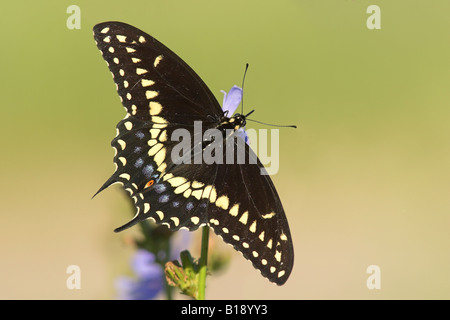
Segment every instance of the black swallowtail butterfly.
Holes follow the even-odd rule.
[[[111,143],[116,152],[114,159],[116,170],[97,193],[115,183],[120,183],[134,201],[138,212],[131,221],[114,231],[121,231],[145,219],[151,218],[158,223],[164,224],[174,231],[184,227],[191,231],[207,224],[227,243],[243,254],[264,277],[279,285],[284,284],[291,273],[294,255],[289,226],[278,194],[269,176],[260,174],[264,167],[245,142],[245,155],[257,160],[253,163],[238,164],[202,163],[175,163],[170,156],[174,146],[180,141],[171,141],[172,133],[177,129],[184,129],[195,135],[193,121],[202,121],[202,135],[207,129],[218,128],[225,133],[226,129],[237,130],[245,125],[245,116],[237,114],[232,117],[222,110],[217,100],[202,80],[183,60],[153,37],[130,25],[118,22],[106,22],[94,26],[94,38],[113,76],[120,99],[127,113],[125,118],[117,124],[117,134]],[[201,153],[208,147],[202,141]]]

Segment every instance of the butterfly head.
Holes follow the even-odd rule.
[[[246,116],[236,113],[235,115],[228,120],[228,122],[233,129],[236,130],[241,129],[239,128],[245,127],[246,123]]]

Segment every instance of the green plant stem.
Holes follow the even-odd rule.
[[[205,300],[206,277],[207,271],[207,258],[208,254],[209,234],[209,226],[205,226],[202,230],[202,231],[201,254],[199,262],[199,266],[200,268],[199,272],[198,287],[198,291],[197,300]]]
[[[162,265],[163,273],[163,283],[165,284],[165,288],[166,296],[167,300],[172,300],[173,298],[173,289],[168,283],[166,280],[164,272],[165,263]],[[169,262],[171,249],[170,243],[169,241],[166,249],[166,253],[165,262],[167,262],[168,260]]]

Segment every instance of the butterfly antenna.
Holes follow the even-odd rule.
[[[243,77],[241,89],[242,89],[242,97],[241,110],[241,114],[243,114],[244,97],[244,84],[247,71],[247,70],[249,66],[249,65],[247,62],[246,65]]]
[[[295,125],[284,125],[270,124],[266,123],[251,119],[246,119],[246,121],[250,121],[258,123],[265,125],[272,126],[280,127],[284,127],[297,128],[297,126]]]

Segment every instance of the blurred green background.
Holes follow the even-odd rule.
[[[221,275],[208,278],[207,298],[242,299],[450,299],[450,125],[450,2],[445,0],[425,1],[335,1],[204,1],[44,1],[32,2],[20,0],[3,7],[0,23],[1,45],[0,55],[2,114],[1,135],[0,298],[110,299],[115,297],[114,278],[129,271],[129,258],[132,251],[125,243],[134,230],[115,235],[112,230],[130,218],[128,203],[116,185],[91,201],[92,196],[113,171],[111,140],[115,134],[115,124],[125,116],[110,74],[93,41],[92,28],[96,23],[111,20],[127,22],[154,36],[182,57],[201,76],[221,102],[221,91],[240,83],[245,63],[249,62],[245,98],[246,108],[256,108],[254,118],[261,121],[299,125],[298,129],[282,129],[280,133],[280,170],[273,178],[283,202],[290,223],[296,255],[294,269],[286,285],[278,287],[269,283],[229,246],[223,247],[234,256],[229,269]],[[381,7],[381,30],[368,30],[366,7],[375,3]],[[66,268],[73,263],[81,267],[81,290],[68,290]],[[368,290],[366,268],[373,263],[381,268],[381,290]],[[81,30],[68,30],[66,8],[72,4],[81,7]]]

